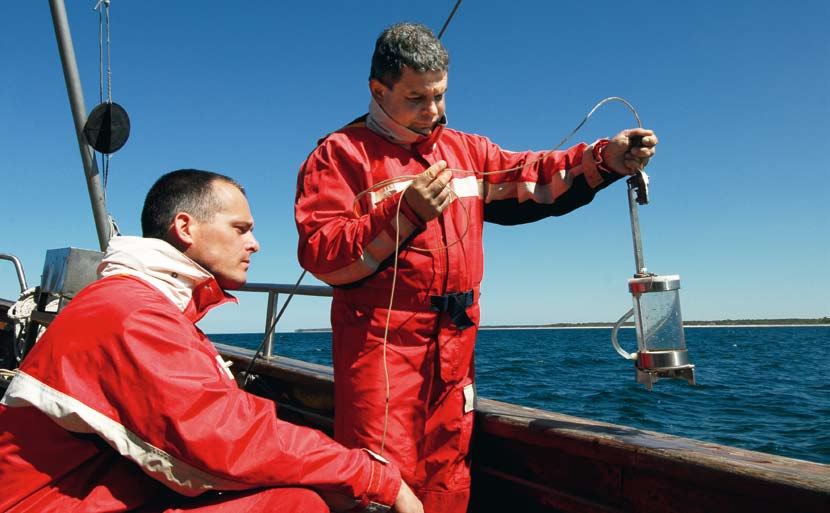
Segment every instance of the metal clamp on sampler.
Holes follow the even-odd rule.
[[[679,299],[680,280],[678,275],[658,275],[648,272],[644,264],[637,206],[648,203],[648,176],[641,171],[627,179],[629,208],[635,256],[636,272],[628,282],[634,306],[615,323],[611,335],[614,348],[623,357],[635,362],[635,380],[650,389],[661,378],[685,379],[689,384],[695,385],[694,365],[689,362],[686,346]],[[628,353],[619,346],[617,334],[622,324],[633,315],[635,320],[638,349],[637,353]]]

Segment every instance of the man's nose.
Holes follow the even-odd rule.
[[[259,251],[260,247],[259,243],[252,233],[251,233],[248,241],[246,247],[251,253],[255,253],[255,252]]]

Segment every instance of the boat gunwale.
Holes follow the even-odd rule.
[[[475,429],[478,435],[486,434],[524,442],[536,446],[562,450],[579,456],[594,457],[601,450],[605,461],[610,464],[658,470],[662,473],[670,472],[682,480],[699,481],[701,473],[716,474],[731,483],[724,483],[724,489],[734,490],[734,480],[760,480],[771,486],[787,488],[796,488],[826,496],[830,504],[830,465],[765,453],[652,431],[583,418],[479,397],[475,406]],[[333,394],[333,375],[331,367],[275,355],[270,359],[259,358],[252,369],[257,373],[292,380],[298,384],[315,383],[319,386],[330,387]],[[216,347],[225,357],[247,366],[255,351],[215,342]],[[714,478],[707,476],[704,481],[711,482]]]

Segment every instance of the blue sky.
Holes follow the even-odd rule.
[[[486,135],[506,150],[550,149],[572,130],[599,100],[621,95],[636,106],[644,123],[662,139],[650,167],[652,202],[640,209],[645,261],[650,272],[681,275],[681,301],[685,320],[830,316],[830,195],[827,134],[830,130],[830,39],[827,35],[830,7],[826,1],[727,3],[717,1],[632,3],[548,1],[506,2],[468,0],[462,4],[443,39],[451,54],[447,113],[452,128]],[[297,263],[293,203],[297,169],[318,138],[367,111],[367,77],[374,40],[384,27],[401,20],[421,22],[439,30],[455,1],[259,2],[111,1],[112,99],[126,108],[133,124],[129,142],[112,157],[107,189],[108,207],[124,234],[137,235],[143,195],[158,176],[174,168],[195,167],[231,174],[247,187],[262,249],[254,258],[249,281],[294,283],[301,270]],[[70,246],[96,249],[98,245],[47,1],[5,2],[0,11],[0,184],[0,250],[21,258],[30,283],[39,283],[45,249]],[[632,305],[626,283],[634,268],[625,186],[621,181],[600,194],[592,204],[567,216],[517,227],[488,226],[485,230],[485,273],[482,302],[484,324],[614,321]],[[98,103],[98,19],[93,0],[66,0],[88,112]],[[264,329],[264,297],[242,292],[239,306],[224,306],[201,323],[207,332],[255,332]],[[634,125],[633,117],[622,104],[610,104],[596,113],[573,141],[591,141]],[[328,326],[328,303],[326,299],[295,298],[278,330]],[[0,261],[0,297],[15,297],[18,285],[11,265]]]

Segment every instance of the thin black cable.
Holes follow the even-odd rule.
[[[110,154],[102,154],[103,166],[103,192],[106,197],[106,191],[108,182],[108,178],[110,163]]]
[[[108,87],[107,99],[108,103],[112,103],[111,78],[111,52],[110,29],[110,13],[109,8],[110,2],[108,0],[105,2],[106,16],[106,22],[107,44],[107,89]]]
[[[458,0],[455,5],[453,9],[445,22],[438,35],[438,39],[442,39],[441,38],[460,5],[463,0]]]
[[[250,362],[245,372],[243,388],[247,387],[251,382],[251,370],[252,370],[256,360],[262,353],[269,337],[274,331],[286,308],[295,294],[302,280],[308,271],[304,269],[291,292],[278,313],[267,329],[260,345]]]
[[[107,103],[112,103],[111,80],[111,56],[110,25],[109,0],[100,0],[93,9],[98,11],[99,15],[99,103],[104,103],[104,95],[103,91],[104,87],[104,62],[103,55],[104,39],[103,35],[105,23],[106,27],[107,72]],[[106,199],[110,159],[110,155],[101,153],[101,160],[100,167],[103,173],[103,193]],[[106,21],[104,24],[104,11],[106,11]]]
[[[112,104],[111,69],[111,51],[110,28],[110,4],[109,0],[105,0],[106,22],[106,39],[107,61],[107,103]],[[107,187],[110,161],[110,154],[106,154],[102,156],[104,163],[104,173],[103,188],[105,196]]]
[[[99,103],[103,103],[103,21],[102,17],[103,15],[102,10],[99,10]]]
[[[103,73],[103,9],[100,9],[101,1],[93,8],[98,11],[99,17],[99,95],[99,104],[104,102],[103,87],[104,82]],[[106,197],[106,188],[107,176],[105,162],[103,154],[101,154],[100,167],[105,170],[104,175],[103,193]],[[96,155],[96,162],[98,157]]]

